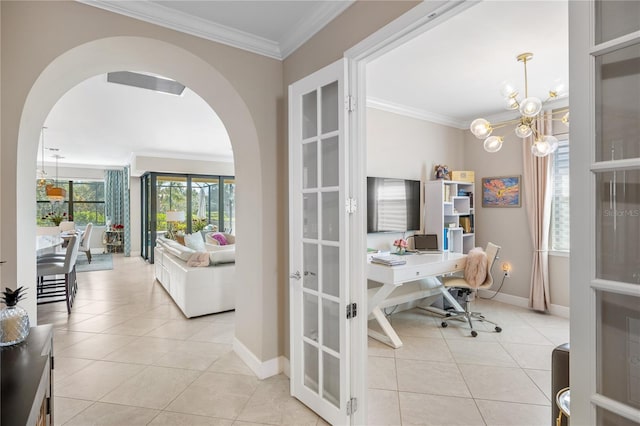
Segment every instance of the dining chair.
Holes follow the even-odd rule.
[[[93,223],[88,223],[85,228],[80,244],[79,251],[84,252],[88,260],[88,263],[91,263],[91,256],[90,245]]]
[[[79,245],[79,238],[73,235],[69,240],[63,262],[55,258],[45,258],[37,262],[37,304],[45,304],[65,301],[67,306],[68,313],[70,313],[77,290],[77,286],[76,263]],[[65,278],[58,278],[61,274]]]
[[[72,221],[61,221],[59,225],[59,230],[60,232],[71,231],[75,230],[75,223]]]

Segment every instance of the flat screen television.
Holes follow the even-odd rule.
[[[391,178],[367,177],[367,233],[384,232],[400,232],[416,230],[420,230],[420,181]]]

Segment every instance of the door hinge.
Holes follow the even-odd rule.
[[[357,200],[353,198],[348,198],[346,201],[346,212],[350,214],[354,214],[357,210]]]
[[[351,398],[348,402],[347,400],[347,405],[346,409],[347,411],[347,415],[349,416],[353,414],[357,411],[358,407],[357,398]]]
[[[46,415],[52,414],[51,413],[51,399],[50,397],[46,397]]]
[[[346,318],[349,319],[355,318],[357,315],[357,304],[355,303],[350,303],[352,304],[348,304],[346,308]]]
[[[348,112],[352,112],[355,110],[356,106],[355,97],[351,95],[349,95],[346,97],[345,104],[345,108]]]

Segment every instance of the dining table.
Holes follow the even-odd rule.
[[[49,250],[53,251],[57,247],[62,245],[64,241],[60,235],[37,235],[36,238],[36,254],[39,255],[44,253]]]

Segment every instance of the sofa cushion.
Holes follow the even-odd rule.
[[[160,236],[157,240],[158,245],[164,248],[166,252],[171,254],[186,262],[188,261],[192,254],[196,252],[196,251],[180,244],[177,242]]]
[[[210,262],[209,253],[205,252],[197,252],[193,253],[187,262],[187,266],[192,267],[204,267],[209,266]]]
[[[201,234],[199,233],[187,234],[184,237],[185,245],[190,248],[198,252],[205,252],[205,244]]]
[[[218,250],[209,252],[210,263],[213,265],[228,263],[235,263],[235,250],[231,250]]]
[[[210,232],[205,235],[205,242],[210,244],[221,245],[231,245],[235,244],[235,236],[231,234],[225,233],[214,232]],[[222,240],[223,244],[220,244]]]
[[[222,233],[213,233],[211,236],[211,238],[217,241],[219,245],[223,246],[228,244],[227,239]]]

